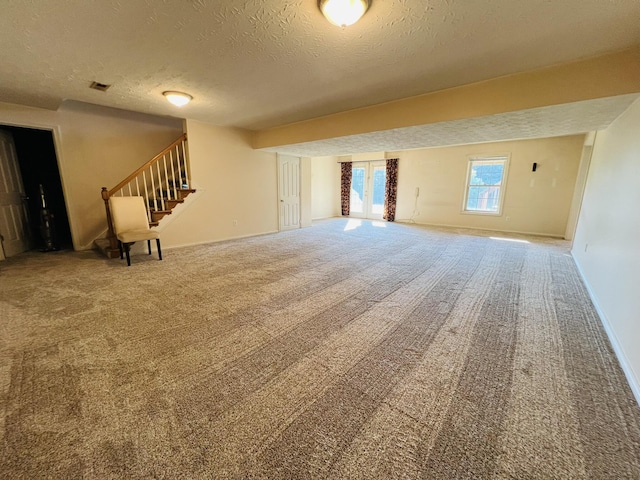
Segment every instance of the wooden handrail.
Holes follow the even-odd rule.
[[[111,196],[126,185],[145,169],[161,158],[165,155],[171,150],[182,142],[186,140],[186,132],[184,134],[158,154],[150,160],[136,170],[127,177],[117,185],[111,189],[107,193],[107,198]]]

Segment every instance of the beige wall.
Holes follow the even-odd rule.
[[[411,221],[424,224],[444,225],[539,234],[563,237],[565,231],[584,140],[584,135],[449,147],[395,152],[387,152],[387,158],[399,157],[397,221]],[[462,212],[466,175],[469,156],[480,155],[498,155],[509,154],[510,158],[503,210],[501,216],[467,214]],[[532,172],[532,162],[538,162],[537,172]],[[416,199],[416,188],[420,189]]]
[[[250,143],[250,132],[241,129],[216,126],[193,120],[186,120],[193,187],[197,189],[196,194],[190,196],[185,204],[177,208],[167,221],[161,222],[159,228],[164,246],[170,247],[210,242],[278,231],[278,212],[276,154],[252,150]]]
[[[338,157],[329,156],[327,157],[314,157],[311,162],[311,185],[312,207],[312,218],[317,219],[328,218],[336,216],[340,216],[340,165],[338,162]]]
[[[639,291],[640,281],[640,215],[638,211],[640,200],[640,102],[636,102],[627,111],[605,130],[597,133],[572,252],[610,336],[614,347],[638,400],[640,401],[640,299]]]
[[[330,138],[483,116],[547,106],[640,92],[640,44],[626,50],[527,72],[515,74],[363,108],[342,112],[288,125],[276,127],[256,132],[253,139],[255,148],[261,148],[300,143]]]
[[[301,228],[311,226],[312,222],[312,159],[308,157],[300,158],[300,179],[301,183],[300,188],[300,203],[301,201],[300,210],[301,214],[300,223]]]
[[[182,120],[159,117],[73,102],[66,102],[56,111],[0,103],[0,124],[48,129],[53,131],[67,207],[74,247],[76,249],[92,248],[94,239],[102,234],[106,228],[104,205],[100,195],[101,186],[112,187],[137,167],[147,161],[182,134]]]

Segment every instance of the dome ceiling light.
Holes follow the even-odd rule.
[[[354,24],[363,16],[370,6],[370,0],[318,0],[318,7],[329,22],[337,26],[344,27]]]
[[[176,106],[181,107],[189,103],[193,98],[191,95],[182,92],[172,91],[164,91],[163,94],[169,102]]]

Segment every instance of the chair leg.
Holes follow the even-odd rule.
[[[162,260],[162,254],[161,250],[160,239],[158,238],[157,237],[156,242],[158,252],[159,260]]]
[[[147,240],[148,249],[148,253],[150,256],[152,252],[151,251],[151,244],[150,240]]]
[[[120,259],[122,259],[124,258],[123,253],[123,248],[122,243],[119,239],[118,241],[118,245],[120,254]]]
[[[129,266],[131,265],[130,254],[130,243],[125,243],[124,245],[125,255],[126,253],[127,265]]]

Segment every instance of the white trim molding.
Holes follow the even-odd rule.
[[[623,350],[617,337],[604,312],[600,307],[592,289],[579,263],[573,254],[571,255],[578,271],[603,326],[620,366],[623,371],[637,403],[640,405],[640,385],[634,371]]]

